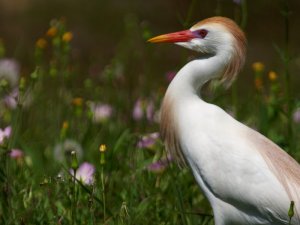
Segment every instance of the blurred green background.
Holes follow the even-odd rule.
[[[109,1],[97,0],[54,0],[50,1],[34,0],[0,0],[0,35],[7,47],[8,54],[19,59],[25,68],[29,66],[33,47],[37,38],[42,35],[50,20],[54,18],[65,18],[69,29],[74,33],[74,57],[84,65],[101,70],[111,62],[112,57],[118,54],[120,43],[124,40],[126,23],[132,17],[137,21],[137,25],[141,30],[148,29],[150,36],[183,29],[202,19],[219,14],[235,19],[239,17],[237,4],[230,0],[215,0],[211,1],[201,0],[196,1],[180,0],[151,1],[131,0],[113,0]],[[269,69],[280,70],[280,60],[272,44],[276,43],[281,47],[284,40],[284,20],[280,12],[283,1],[265,0],[248,1],[248,17],[245,31],[248,38],[248,55],[245,72],[254,61],[263,61]],[[155,64],[155,73],[151,78],[158,78],[167,70],[175,70],[183,65],[180,57],[185,50],[169,45],[152,46],[158,53],[159,63]],[[292,12],[290,19],[290,48],[292,54],[299,54],[299,48],[300,33],[299,29],[300,19],[300,2],[296,0],[288,0]],[[300,60],[298,56],[291,65],[291,73],[296,74],[300,67]],[[133,43],[132,47],[137,49],[150,45],[145,43]],[[248,74],[242,78],[244,86],[251,80]],[[131,35],[133,39],[141,34],[137,32]],[[294,75],[293,79],[299,81],[299,76]],[[140,61],[148,60],[145,58]],[[192,3],[194,6],[190,9]]]

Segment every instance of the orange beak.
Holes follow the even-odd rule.
[[[148,40],[148,42],[155,43],[168,43],[183,42],[187,42],[196,37],[198,37],[192,31],[188,30],[183,30],[185,31],[181,31],[167,34],[157,36]]]

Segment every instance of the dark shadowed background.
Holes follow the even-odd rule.
[[[102,70],[120,50],[120,43],[124,41],[127,21],[134,20],[141,31],[148,30],[144,38],[131,46],[137,48],[149,48],[148,43],[140,41],[150,36],[183,29],[202,19],[218,14],[235,19],[239,19],[238,4],[230,0],[215,0],[211,1],[203,0],[194,1],[182,0],[151,1],[131,0],[113,0],[109,1],[97,0],[54,0],[50,1],[32,0],[0,0],[0,36],[6,45],[8,55],[19,59],[25,68],[30,65],[32,52],[36,40],[45,32],[51,19],[64,17],[68,27],[74,34],[74,57],[88,67],[92,67],[97,70]],[[248,16],[245,31],[248,38],[248,57],[245,71],[255,61],[263,61],[268,69],[281,70],[280,60],[273,45],[283,46],[284,40],[284,19],[281,14],[283,1],[261,0],[248,1]],[[151,46],[157,52],[158,61],[153,78],[169,70],[176,70],[183,64],[181,60],[183,49],[169,45]],[[300,25],[300,0],[289,0],[289,4],[291,12],[290,19],[290,50],[292,55],[299,55]],[[296,56],[291,66],[293,78],[299,81],[300,58]],[[137,36],[142,34],[137,32],[131,36]],[[242,80],[249,81],[250,77],[246,77]]]

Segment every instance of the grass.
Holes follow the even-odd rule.
[[[148,134],[158,131],[157,112],[164,92],[151,84],[153,69],[156,64],[155,54],[145,43],[150,31],[140,29],[135,18],[131,16],[127,18],[124,38],[118,47],[118,53],[96,79],[80,69],[80,62],[72,62],[72,34],[67,28],[64,20],[52,20],[46,34],[37,41],[34,51],[34,65],[31,73],[25,74],[18,80],[17,84],[1,81],[1,99],[10,95],[10,104],[2,99],[0,124],[0,128],[11,127],[12,132],[1,141],[0,188],[0,224],[167,224],[213,224],[212,212],[209,205],[196,184],[188,168],[180,169],[167,159],[163,145],[156,134]],[[296,158],[300,160],[300,150],[296,140],[300,132],[298,122],[292,118],[300,103],[299,99],[294,99],[290,84],[292,77],[288,69],[289,63],[288,38],[283,49],[276,47],[283,57],[283,74],[268,70],[260,61],[253,65],[253,94],[249,106],[239,96],[239,90],[237,85],[231,94],[217,88],[213,97],[207,96],[208,100],[224,108],[232,111],[238,118],[266,135]],[[2,43],[0,47],[0,58],[5,59],[5,47]],[[190,21],[193,6],[191,6],[184,25]],[[143,80],[136,82],[139,73],[144,73]],[[85,161],[90,166],[84,170],[82,166]],[[246,24],[245,18],[241,16],[241,24]],[[11,97],[13,90],[18,90],[17,94]],[[11,154],[19,149],[19,155]],[[71,167],[76,172],[70,173]],[[288,14],[284,14],[286,22]],[[136,51],[133,46],[138,46]]]

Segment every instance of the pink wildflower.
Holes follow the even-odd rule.
[[[107,104],[99,103],[91,103],[90,107],[93,114],[93,120],[97,123],[105,122],[106,121],[111,117],[113,113],[113,109],[111,105]]]
[[[158,132],[154,132],[156,133],[152,133],[147,135],[142,136],[138,142],[137,145],[138,148],[150,148],[154,146],[154,145],[157,141],[159,137],[159,133]]]
[[[4,144],[3,143],[5,139],[10,137],[11,136],[11,132],[12,130],[11,126],[10,126],[6,127],[6,128],[2,130],[1,128],[0,131],[0,144]]]
[[[132,114],[132,116],[134,120],[139,121],[145,118],[150,122],[153,122],[154,120],[155,111],[155,107],[154,103],[152,99],[147,100],[145,99],[139,98],[135,103]]]
[[[4,97],[4,102],[7,107],[11,109],[15,109],[17,106],[17,100],[19,93],[18,89],[14,89],[12,92]]]
[[[18,159],[23,157],[24,155],[23,151],[22,151],[19,149],[12,149],[10,152],[10,157],[14,159]]]
[[[13,59],[1,59],[0,62],[0,80],[4,79],[5,80],[9,83],[10,87],[13,87],[17,85],[19,79],[20,67],[17,61]]]
[[[147,170],[152,172],[159,173],[164,171],[164,170],[169,164],[172,160],[172,159],[169,155],[167,158],[159,160],[159,161],[152,163],[147,166]]]
[[[298,108],[297,108],[293,114],[293,119],[295,123],[300,123],[300,107]]]
[[[133,110],[133,119],[139,121],[137,120],[141,120],[142,119],[144,114],[143,110],[142,101],[141,99],[138,99],[135,104]]]
[[[87,162],[83,162],[79,167],[76,172],[76,179],[80,180],[83,183],[88,185],[92,185],[94,183],[94,179],[95,167],[91,164]],[[70,171],[72,175],[74,175],[74,171],[71,169]]]

